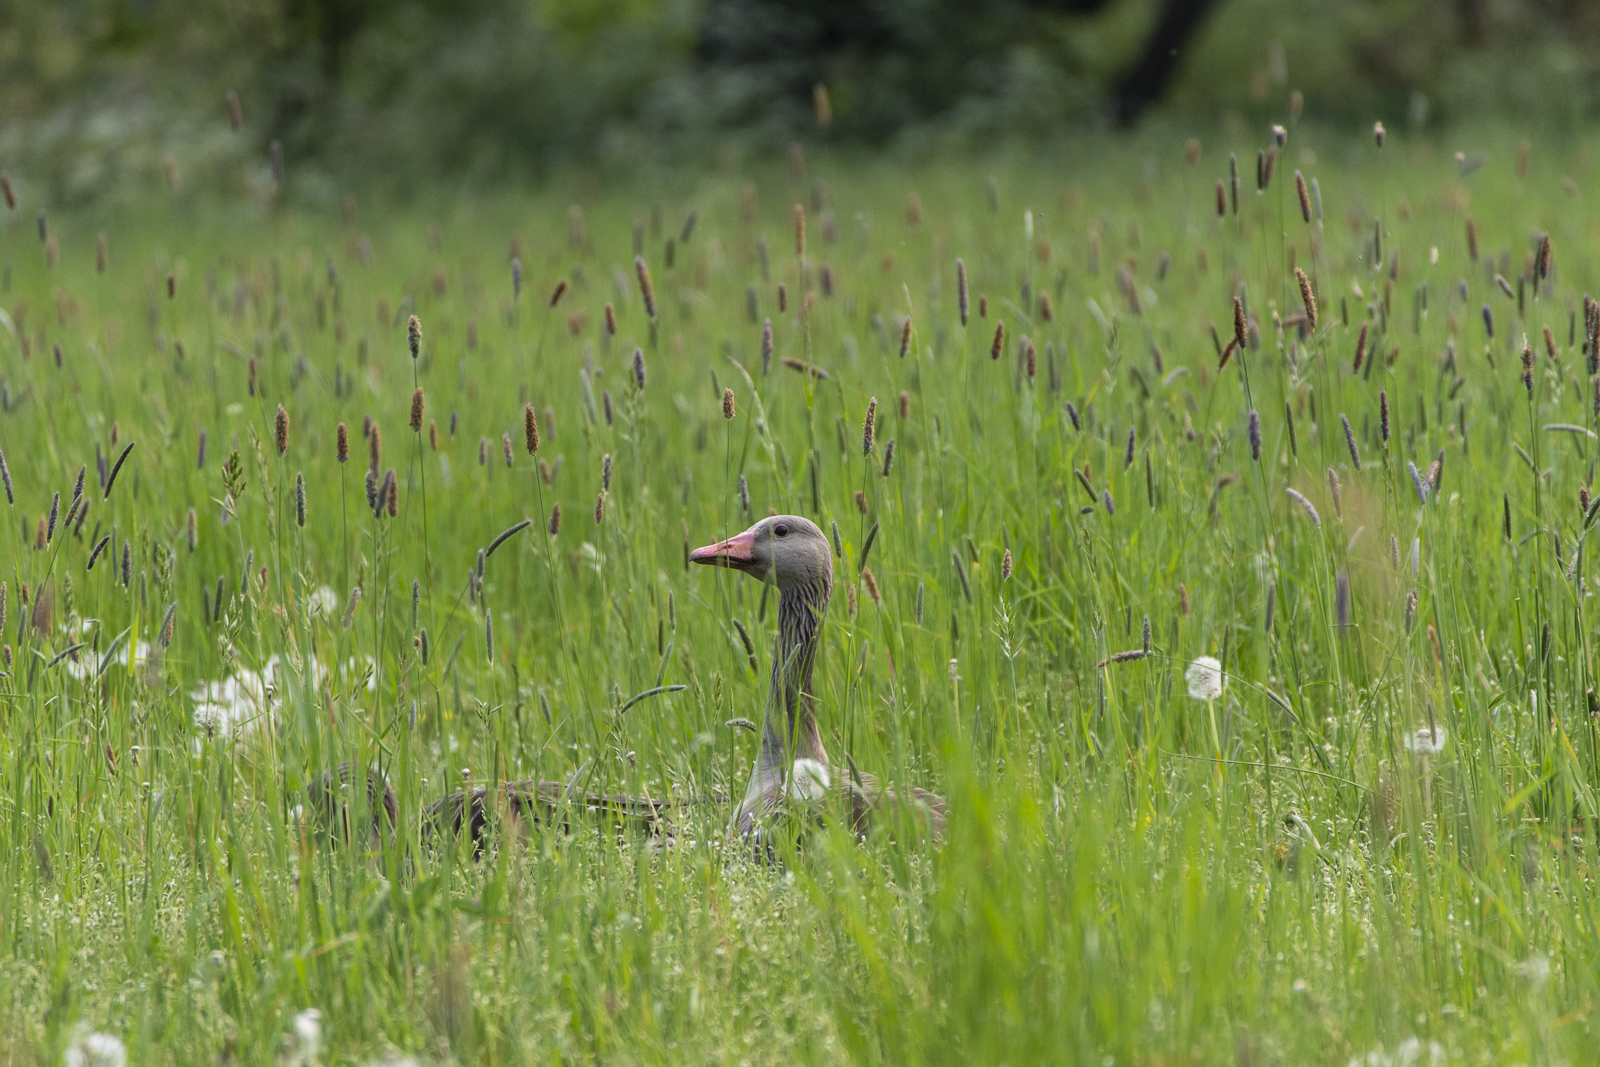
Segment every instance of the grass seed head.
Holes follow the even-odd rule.
[[[555,308],[568,290],[569,284],[565,278],[559,280],[550,297],[548,305],[551,308]]]
[[[1521,354],[1521,381],[1531,399],[1534,383],[1533,376],[1534,354],[1531,345],[1524,343]]]
[[[552,537],[558,535],[561,522],[561,506],[559,501],[553,503],[548,524],[548,529],[549,533]]]
[[[337,425],[336,436],[336,458],[339,463],[347,463],[349,456],[349,431],[346,423],[342,421]],[[202,432],[201,447],[201,456],[200,465],[204,466],[204,436]]]
[[[723,416],[725,420],[730,420],[734,418],[736,413],[735,408],[735,399],[733,391],[731,387],[724,387],[722,395],[722,400],[721,404]]]
[[[966,267],[962,259],[958,258],[956,262],[958,307],[961,324],[965,326],[969,320],[970,301]]]
[[[613,460],[611,453],[603,454],[601,466],[602,480],[602,492],[609,492],[612,478]]]
[[[1386,447],[1390,439],[1391,432],[1389,399],[1386,390],[1380,390],[1380,440]]]
[[[514,465],[514,454],[511,436],[509,433],[504,433],[502,437],[502,453],[505,464],[509,469]]]
[[[1001,575],[1002,581],[1009,581],[1013,570],[1013,559],[1011,550],[1009,548],[1004,550],[1001,561]]]
[[[526,450],[530,456],[536,453],[540,445],[540,432],[534,406],[530,403],[525,405],[523,416],[523,425]]]
[[[425,405],[425,398],[423,389],[419,386],[414,391],[411,399],[409,423],[414,433],[420,433],[423,421]]]
[[[1288,496],[1303,509],[1312,522],[1315,528],[1320,529],[1321,522],[1320,516],[1312,503],[1303,494],[1290,487],[1285,490]]]
[[[369,459],[369,469],[375,474],[380,469],[382,454],[382,438],[380,426],[374,421],[371,425],[367,436]]]
[[[305,524],[307,507],[305,481],[303,472],[297,472],[294,497],[295,503],[295,513],[297,527],[303,528]],[[191,508],[191,520],[194,513]]]
[[[1359,472],[1361,465],[1360,455],[1350,422],[1347,416],[1341,411],[1340,418],[1349,453],[1351,458],[1353,469]]]
[[[647,373],[644,355],[641,348],[636,348],[632,362],[633,377],[637,389],[642,392],[647,384]]]
[[[868,402],[863,422],[862,440],[863,455],[870,455],[873,449],[874,441],[877,401],[875,397],[871,397]]]
[[[603,491],[597,495],[594,511],[594,521],[597,526],[603,524],[605,515],[605,511],[606,493]]]
[[[775,346],[771,319],[769,318],[764,321],[760,342],[761,365],[763,377],[769,374]]]
[[[409,317],[407,331],[409,352],[414,360],[419,358],[422,335],[422,331],[419,317],[413,314]]]
[[[1005,341],[1005,325],[1003,320],[997,320],[996,328],[991,347],[991,359],[998,360],[1003,350]]]
[[[1233,302],[1233,314],[1234,340],[1238,348],[1243,349],[1248,342],[1246,314],[1241,299],[1235,295]]]
[[[1311,329],[1315,329],[1318,322],[1317,306],[1309,279],[1302,269],[1296,266],[1294,272],[1308,323]]]
[[[1305,179],[1301,171],[1296,170],[1294,174],[1295,189],[1304,223],[1310,223],[1312,218],[1312,207]]]
[[[899,349],[899,355],[901,359],[905,358],[909,351],[911,345],[913,324],[912,319],[908,316],[903,323]]]
[[[1249,442],[1253,461],[1259,462],[1262,448],[1262,435],[1259,415],[1257,411],[1253,409],[1249,413],[1247,426]],[[1132,440],[1130,435],[1130,461],[1131,463]]]
[[[280,456],[286,452],[288,446],[289,416],[284,406],[280,403],[277,407],[274,422],[274,438],[277,451]]]
[[[656,318],[657,308],[654,290],[649,269],[643,257],[635,256],[635,268],[647,317],[652,320]]]

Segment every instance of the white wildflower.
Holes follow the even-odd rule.
[[[1440,725],[1418,729],[1404,738],[1405,747],[1410,751],[1420,756],[1429,757],[1441,754],[1445,749],[1447,737],[1444,727]]]
[[[64,1054],[64,1067],[124,1067],[126,1060],[126,1049],[122,1041],[114,1035],[91,1031],[86,1024],[79,1023],[72,1040]]]
[[[310,616],[330,619],[334,618],[339,602],[338,594],[331,588],[324,585],[315,590],[307,599],[307,609]]]
[[[1380,1048],[1369,1052],[1364,1056],[1351,1057],[1348,1061],[1348,1067],[1441,1067],[1447,1062],[1444,1047],[1437,1042],[1431,1040],[1425,1045],[1415,1036],[1404,1039],[1392,1053],[1387,1053]]]
[[[1211,700],[1221,696],[1224,680],[1221,664],[1216,658],[1202,655],[1192,662],[1186,671],[1185,678],[1190,696],[1196,699]]]
[[[320,1011],[313,1007],[299,1012],[293,1019],[290,1032],[284,1037],[282,1062],[296,1067],[307,1067],[317,1061],[322,1037],[322,1016]]]
[[[1517,970],[1535,991],[1542,989],[1548,981],[1551,971],[1551,963],[1548,957],[1541,953],[1535,952],[1530,958],[1515,965]]]

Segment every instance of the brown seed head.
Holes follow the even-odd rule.
[[[653,286],[648,266],[642,256],[636,256],[635,267],[647,316],[655,320],[657,308]]]
[[[419,317],[415,315],[411,315],[408,322],[408,344],[412,359],[419,358],[422,333]]]
[[[735,417],[735,399],[733,391],[730,387],[725,387],[722,396],[722,414],[725,419],[730,420]]]
[[[1219,218],[1224,217],[1227,212],[1228,198],[1225,184],[1222,179],[1218,179],[1216,184],[1215,201],[1216,211]]]
[[[959,257],[956,261],[957,279],[958,308],[961,322],[964,327],[967,323],[969,318],[970,304],[969,290],[966,269],[963,261]]]
[[[861,576],[869,597],[875,605],[881,606],[881,595],[876,578],[870,568],[863,567]]]
[[[410,426],[413,431],[420,433],[424,416],[425,400],[423,389],[419,386],[414,391],[411,402],[410,413]]]
[[[1008,548],[1004,550],[1001,562],[1001,576],[1003,581],[1008,581],[1012,575],[1013,567],[1013,559],[1011,550]]]
[[[429,429],[428,433],[430,446],[431,451],[437,451],[439,439],[438,429],[436,420],[429,420]]]
[[[877,404],[877,398],[873,397],[868,400],[863,425],[862,438],[864,455],[870,455],[873,449],[874,441]]]
[[[795,245],[797,258],[804,260],[806,255],[806,216],[803,204],[797,203],[794,208]]]
[[[606,332],[608,336],[615,336],[617,332],[617,320],[614,306],[611,302],[607,302],[604,306],[604,315]]]
[[[1318,316],[1316,303],[1308,277],[1300,267],[1296,266],[1294,272],[1309,325],[1313,330],[1317,326]]]
[[[910,395],[908,391],[902,390],[898,397],[898,414],[901,419],[907,418],[909,414],[910,402]]]
[[[1358,340],[1353,360],[1352,374],[1359,373],[1365,358],[1369,327],[1368,322],[1363,321],[1358,332]]]
[[[603,491],[597,495],[594,511],[594,520],[596,525],[604,524],[606,493]]]
[[[908,354],[911,345],[913,324],[912,319],[908,316],[903,323],[899,353],[900,357],[903,358]]]
[[[559,501],[553,504],[549,519],[548,529],[551,536],[556,536],[559,532],[561,517],[561,506]]]
[[[349,432],[346,423],[341,421],[338,425],[336,433],[336,457],[338,462],[345,463],[349,457]]]
[[[288,446],[289,416],[284,406],[280,403],[277,408],[274,421],[274,438],[278,454],[283,455],[286,451]]]
[[[991,346],[991,359],[998,360],[1003,350],[1005,341],[1005,326],[1003,320],[997,320],[996,330],[994,336]]]
[[[1245,312],[1240,298],[1235,297],[1233,301],[1233,311],[1234,339],[1238,347],[1242,349],[1247,346],[1247,325]]]
[[[552,308],[556,307],[568,289],[570,283],[565,279],[561,279],[555,287],[550,298],[548,306]]]
[[[531,403],[525,405],[523,422],[524,426],[525,446],[528,454],[532,455],[537,452],[540,444],[540,433],[534,407]]]
[[[378,424],[374,421],[371,426],[367,436],[369,455],[369,468],[375,476],[380,467],[382,452],[381,430]]]
[[[1312,215],[1312,207],[1305,179],[1301,171],[1295,170],[1294,177],[1296,192],[1304,222],[1310,223]]]

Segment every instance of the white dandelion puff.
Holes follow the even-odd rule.
[[[788,796],[793,800],[817,801],[825,797],[831,785],[831,778],[829,768],[821,762],[807,758],[799,758],[794,761],[787,790]]]
[[[1221,664],[1217,659],[1203,655],[1192,662],[1185,673],[1185,678],[1189,694],[1192,698],[1204,700],[1213,700],[1221,695],[1224,679]]]

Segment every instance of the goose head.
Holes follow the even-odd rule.
[[[832,586],[833,555],[827,537],[811,520],[799,516],[781,515],[762,519],[743,532],[723,541],[694,550],[689,557],[692,562],[740,570],[761,581],[770,581],[782,591],[793,588]]]

